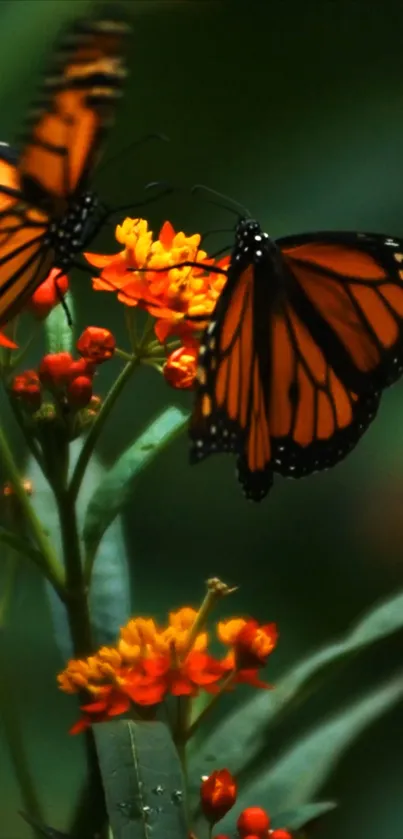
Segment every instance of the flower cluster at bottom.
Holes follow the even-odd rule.
[[[167,626],[160,628],[153,619],[133,618],[121,630],[117,645],[113,647],[102,647],[96,654],[85,659],[71,660],[58,678],[60,689],[68,693],[85,693],[91,701],[82,705],[83,717],[71,728],[71,733],[77,733],[93,723],[103,721],[126,712],[140,710],[146,706],[154,709],[170,695],[196,697],[201,690],[214,694],[231,689],[238,683],[243,682],[259,688],[269,688],[268,684],[258,678],[258,670],[264,666],[277,641],[277,631],[274,624],[260,626],[257,621],[237,618],[217,623],[217,635],[220,641],[229,648],[225,657],[217,658],[208,651],[209,636],[205,630],[201,631],[200,612],[185,606],[178,611],[170,613]]]
[[[211,826],[221,820],[233,807],[237,798],[237,782],[227,768],[213,771],[210,776],[203,778],[200,790],[200,801],[203,814]],[[289,831],[283,828],[271,829],[271,819],[267,811],[260,807],[248,807],[241,812],[236,822],[237,834],[240,839],[292,839]],[[212,839],[231,839],[225,834],[216,834]]]

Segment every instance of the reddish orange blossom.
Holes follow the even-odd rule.
[[[210,824],[214,824],[218,821],[222,819],[235,803],[237,796],[237,782],[228,769],[224,768],[213,772],[210,776],[203,780],[200,790],[200,799],[203,812]]]

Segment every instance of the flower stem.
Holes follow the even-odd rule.
[[[192,648],[197,636],[204,627],[211,612],[215,607],[217,603],[223,597],[234,592],[236,587],[230,588],[218,578],[211,578],[206,582],[207,591],[193,623],[189,631],[185,646],[181,653],[181,659],[184,660]]]
[[[64,572],[58,560],[53,547],[44,530],[30,502],[26,491],[22,483],[19,472],[3,430],[0,425],[0,460],[10,481],[20,505],[21,513],[25,519],[31,534],[43,558],[43,570],[47,577],[52,583],[58,592],[63,588],[64,582]]]
[[[64,485],[59,488],[56,494],[60,525],[63,554],[66,571],[66,585],[63,600],[66,609],[75,658],[85,657],[93,652],[92,630],[88,598],[88,589],[85,582],[75,503],[68,489],[66,478]],[[76,814],[74,833],[80,826],[80,831],[84,836],[89,830],[89,824],[97,832],[101,832],[107,821],[106,806],[93,733],[90,729],[84,733],[84,740],[87,768],[87,782],[83,798]]]
[[[64,561],[66,572],[66,586],[63,595],[63,601],[65,605],[75,656],[79,658],[91,654],[93,647],[87,588],[84,581],[83,568],[76,516],[75,506],[67,490],[58,493],[56,498],[59,516]]]
[[[185,789],[184,790],[184,808],[186,821],[189,829],[190,822],[189,801],[189,784],[187,758],[187,733],[191,711],[191,701],[189,697],[185,696],[179,696],[177,702],[177,711],[178,709],[176,729],[174,736],[174,740],[182,768]]]
[[[200,725],[215,706],[218,700],[222,695],[232,684],[236,676],[236,670],[232,670],[227,676],[221,684],[217,693],[213,694],[209,703],[203,708],[198,716],[187,729],[186,736],[186,742],[188,742]]]
[[[140,364],[140,359],[134,356],[124,367],[107,395],[97,416],[89,432],[81,451],[72,476],[69,489],[70,496],[72,501],[76,499],[89,461],[101,432],[117,399],[133,372]]]

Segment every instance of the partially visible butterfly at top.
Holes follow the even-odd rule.
[[[102,151],[105,133],[111,123],[126,74],[123,58],[123,45],[130,28],[127,24],[112,17],[78,21],[62,35],[53,63],[45,79],[40,102],[30,117],[28,129],[19,154],[5,143],[0,144],[0,327],[17,314],[53,268],[58,268],[62,274],[74,265],[76,257],[100,229],[109,214],[91,190],[91,178]]]
[[[274,474],[298,478],[337,464],[352,450],[377,414],[382,391],[398,379],[403,369],[403,239],[370,233],[320,232],[272,239],[254,219],[244,217],[238,222],[225,285],[201,340],[194,407],[190,422],[191,462],[197,463],[216,451],[236,453],[238,477],[247,498],[258,502],[270,491]]]

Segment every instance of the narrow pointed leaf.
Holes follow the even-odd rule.
[[[104,534],[93,570],[90,592],[91,619],[95,643],[100,645],[114,642],[118,634],[120,626],[128,620],[131,613],[130,582],[127,556],[121,520],[118,518]],[[35,488],[31,501],[43,525],[47,530],[59,556],[62,557],[59,523],[56,504],[51,490],[36,462],[31,459],[27,473]],[[73,656],[73,652],[69,629],[64,606],[50,584],[47,584],[47,588],[57,643],[65,660]],[[93,456],[81,488],[77,504],[78,525],[81,530],[83,517],[89,499],[104,478],[105,471],[96,456]],[[73,468],[83,444],[79,440],[71,445],[71,469]]]
[[[295,809],[280,813],[271,819],[271,828],[282,828],[294,831],[300,830],[315,821],[319,818],[337,807],[337,803],[333,801],[325,801],[321,802],[314,802],[301,805]]]
[[[265,768],[261,766],[249,783],[246,778],[237,802],[240,809],[249,806],[251,801],[257,802],[271,813],[279,826],[281,812],[295,809],[310,801],[324,784],[344,753],[361,733],[376,720],[387,712],[403,698],[403,674],[370,692],[365,696],[336,715],[316,726],[306,735],[300,739],[275,763]],[[220,829],[225,834],[230,822],[226,816],[220,824]]]
[[[140,473],[159,453],[176,436],[183,430],[188,420],[188,415],[178,408],[171,406],[156,418],[147,429],[121,456],[117,462],[106,475],[89,501],[84,524],[83,537],[88,556],[93,556],[106,529],[122,509],[130,496],[134,482]]]
[[[251,696],[241,707],[230,713],[207,735],[203,732],[203,740],[199,744],[197,736],[191,744],[191,775],[198,777],[209,772],[211,767],[210,755],[224,755],[226,763],[235,774],[251,762],[260,748],[263,732],[267,732],[270,726],[274,725],[280,716],[319,688],[337,665],[348,661],[362,650],[403,629],[403,592],[379,604],[365,615],[344,638],[319,650],[295,665],[283,678],[279,680],[272,691]],[[233,731],[237,731],[237,738],[233,737]]]
[[[74,339],[74,333],[72,328],[68,322],[66,312],[62,304],[58,304],[50,313],[46,319],[45,323],[47,347],[49,353],[68,352],[72,351]],[[73,302],[72,294],[68,291],[64,298],[65,303],[70,313],[72,320],[74,319]]]
[[[110,823],[114,839],[148,839],[152,835],[153,839],[187,839],[187,830],[183,802],[183,778],[178,755],[167,726],[159,722],[136,722],[120,720],[92,726],[94,733]]]
[[[42,566],[43,564],[43,559],[42,554],[27,541],[14,533],[0,526],[0,543],[1,543],[15,550],[19,555],[28,557],[34,561],[37,565]]]

